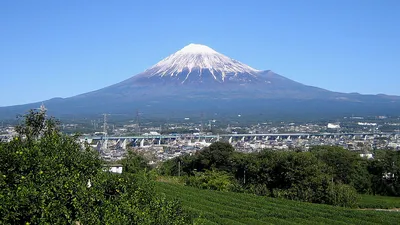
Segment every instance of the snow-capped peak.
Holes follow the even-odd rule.
[[[215,50],[207,46],[199,44],[195,44],[191,43],[180,50],[176,53],[185,54],[219,54]]]
[[[199,44],[190,44],[175,53],[162,60],[146,71],[149,76],[171,76],[171,77],[184,75],[188,79],[190,75],[200,73],[201,77],[202,72],[206,71],[211,73],[215,80],[224,81],[227,75],[233,76],[244,73],[255,75],[259,71],[244,64],[219,53],[207,46]]]

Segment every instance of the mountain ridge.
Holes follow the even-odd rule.
[[[303,84],[280,75],[270,70],[258,70],[236,60],[230,58],[204,45],[190,44],[181,49],[162,60],[143,72],[110,86],[68,98],[59,98],[43,101],[51,112],[71,114],[90,113],[97,114],[109,111],[121,113],[131,113],[136,110],[141,109],[149,113],[181,110],[186,111],[216,110],[225,111],[224,107],[233,111],[244,110],[239,104],[235,109],[235,101],[247,106],[246,111],[257,111],[274,110],[281,113],[301,114],[301,111],[308,112],[313,108],[323,114],[328,110],[340,113],[345,112],[360,113],[382,112],[395,113],[400,109],[400,97],[385,95],[364,95],[353,93],[346,93],[334,92],[321,88]],[[0,107],[0,117],[11,113],[21,113],[36,104],[28,104],[18,106]],[[383,110],[375,110],[379,106]],[[325,109],[316,109],[319,107],[325,107]],[[297,106],[294,110],[293,105]]]

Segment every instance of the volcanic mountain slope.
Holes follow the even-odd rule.
[[[206,98],[266,98],[271,99],[284,98],[311,99],[327,97],[329,94],[331,98],[342,96],[338,93],[334,93],[318,88],[304,85],[279,75],[269,70],[261,71],[225,56],[206,46],[198,44],[190,44],[177,52],[169,56],[142,73],[132,77],[115,85],[90,93],[80,96],[85,97],[100,95],[107,96],[111,94],[119,95],[130,98],[142,97],[149,98],[156,97],[179,96],[179,98],[190,98],[202,96]]]
[[[400,97],[383,95],[371,95],[349,94],[333,92],[323,89],[302,84],[289,79],[268,70],[261,71],[221,54],[206,46],[198,44],[191,44],[164,59],[145,71],[119,83],[95,91],[64,99],[59,98],[50,100],[44,102],[51,112],[55,114],[97,114],[106,112],[115,113],[131,113],[136,110],[147,111],[146,113],[185,112],[187,116],[189,112],[209,111],[213,113],[235,113],[239,112],[279,114],[295,115],[340,114],[366,114],[383,113],[388,114],[400,111]],[[20,106],[0,108],[0,117],[25,111],[30,108],[36,107],[41,104],[29,104]]]

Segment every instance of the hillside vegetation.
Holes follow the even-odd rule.
[[[197,188],[162,182],[160,182],[155,186],[158,191],[165,194],[167,198],[180,200],[186,210],[192,212],[194,216],[198,216],[194,223],[203,224],[284,224],[365,224],[398,224],[400,220],[400,213],[394,212],[385,212],[368,210],[350,209],[326,205],[307,203],[296,201],[258,196],[250,194],[218,191],[212,190],[202,190]]]
[[[251,193],[258,195],[315,203],[320,203],[338,206],[351,207],[358,207],[360,194],[367,194],[393,196],[400,197],[400,155],[400,151],[382,150],[376,151],[373,159],[368,160],[360,157],[357,153],[339,147],[329,146],[313,146],[308,152],[296,151],[279,151],[267,149],[260,152],[248,153],[237,152],[229,143],[216,142],[192,155],[186,155],[164,162],[159,169],[159,173],[164,176],[182,176],[186,185],[206,189]]]
[[[82,146],[74,137],[67,136],[59,132],[56,121],[52,119],[46,119],[44,112],[32,111],[23,118],[21,125],[17,127],[18,136],[8,143],[0,142],[0,225],[5,224],[101,224],[187,224],[192,222],[182,210],[181,206],[175,201],[168,201],[157,194],[154,188],[155,183],[153,173],[135,169],[136,162],[132,156],[129,169],[125,174],[113,174],[107,171],[97,152],[87,147]]]

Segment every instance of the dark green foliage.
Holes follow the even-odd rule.
[[[75,223],[86,224],[184,224],[190,222],[176,201],[167,201],[155,193],[153,177],[148,173],[127,174],[119,175],[103,171],[103,163],[96,152],[82,145],[74,138],[59,133],[54,119],[46,119],[43,112],[33,111],[25,117],[25,122],[18,127],[19,136],[8,143],[0,143],[0,224],[71,224]]]
[[[129,151],[128,150],[128,155],[123,159],[119,162],[122,164],[123,168],[123,172],[132,173],[136,173],[140,171],[146,170],[150,170],[152,168],[148,165],[148,161],[141,155],[135,152]]]
[[[373,193],[376,194],[394,196],[400,196],[400,151],[394,151],[388,150],[384,151],[380,150],[376,152],[374,159],[369,163],[368,170],[372,177],[372,185]]]
[[[374,153],[374,158],[369,160],[361,158],[357,154],[339,147],[320,146],[312,148],[311,152],[317,156],[317,158],[321,160],[329,166],[329,170],[332,175],[333,180],[337,183],[349,184],[355,188],[360,193],[370,193],[382,195],[396,196],[400,196],[400,152],[391,150],[379,150]]]
[[[200,171],[213,169],[217,169],[229,171],[232,163],[231,160],[233,154],[235,150],[229,143],[223,142],[214,142],[216,143],[212,143],[209,147],[204,148],[199,154],[197,158],[197,170]]]
[[[235,182],[233,178],[227,173],[223,171],[209,170],[204,171],[206,172],[196,172],[194,176],[190,176],[186,178],[185,183],[187,185],[196,187],[204,189],[208,189],[222,191],[230,191],[234,190],[235,184]]]
[[[350,186],[351,185],[331,183],[329,186],[328,191],[328,196],[327,203],[333,205],[345,207],[354,207],[356,206],[359,199],[359,194],[358,196],[357,192],[354,187]]]
[[[374,160],[361,159],[355,164],[353,169],[354,173],[352,174],[351,179],[350,185],[354,187],[357,191],[358,193],[365,194],[370,194],[372,191],[372,185],[373,187],[372,180],[372,176],[369,172],[368,169],[368,165]]]
[[[357,198],[357,193],[369,193],[384,185],[386,192],[396,192],[396,176],[382,180],[381,174],[385,171],[391,171],[397,173],[394,166],[389,168],[386,162],[389,156],[382,155],[380,160],[367,160],[354,153],[339,147],[320,146],[312,148],[310,152],[292,151],[288,152],[267,150],[257,153],[246,154],[237,152],[227,143],[216,142],[195,155],[181,157],[165,162],[160,169],[163,175],[177,175],[180,164],[180,174],[189,176],[187,183],[193,186],[208,188],[206,180],[209,179],[210,172],[198,173],[210,170],[227,172],[236,179],[231,190],[241,191],[281,198],[317,203],[323,203],[351,207],[355,206]],[[376,176],[369,172],[368,168],[374,168]],[[379,180],[373,186],[374,178]],[[394,158],[394,153],[390,153],[390,157]]]
[[[160,175],[169,176],[177,176],[182,175],[180,176],[187,175],[193,175],[196,170],[197,172],[197,167],[196,167],[198,163],[197,158],[196,156],[185,155],[183,156],[177,157],[167,161],[163,163],[161,167],[157,168]]]
[[[186,155],[169,160],[163,163],[163,164],[159,169],[159,173],[162,175],[169,176],[188,175],[194,175],[195,171],[200,172],[214,169],[231,172],[232,168],[233,159],[232,158],[235,153],[235,149],[228,143],[222,142],[216,142],[205,148],[196,155],[190,156],[191,155]]]
[[[353,165],[357,159],[361,158],[354,153],[340,147],[326,146],[313,146],[310,150],[318,159],[322,161],[328,166],[331,171],[334,181],[341,182],[346,184],[350,183],[350,178],[353,172]]]

